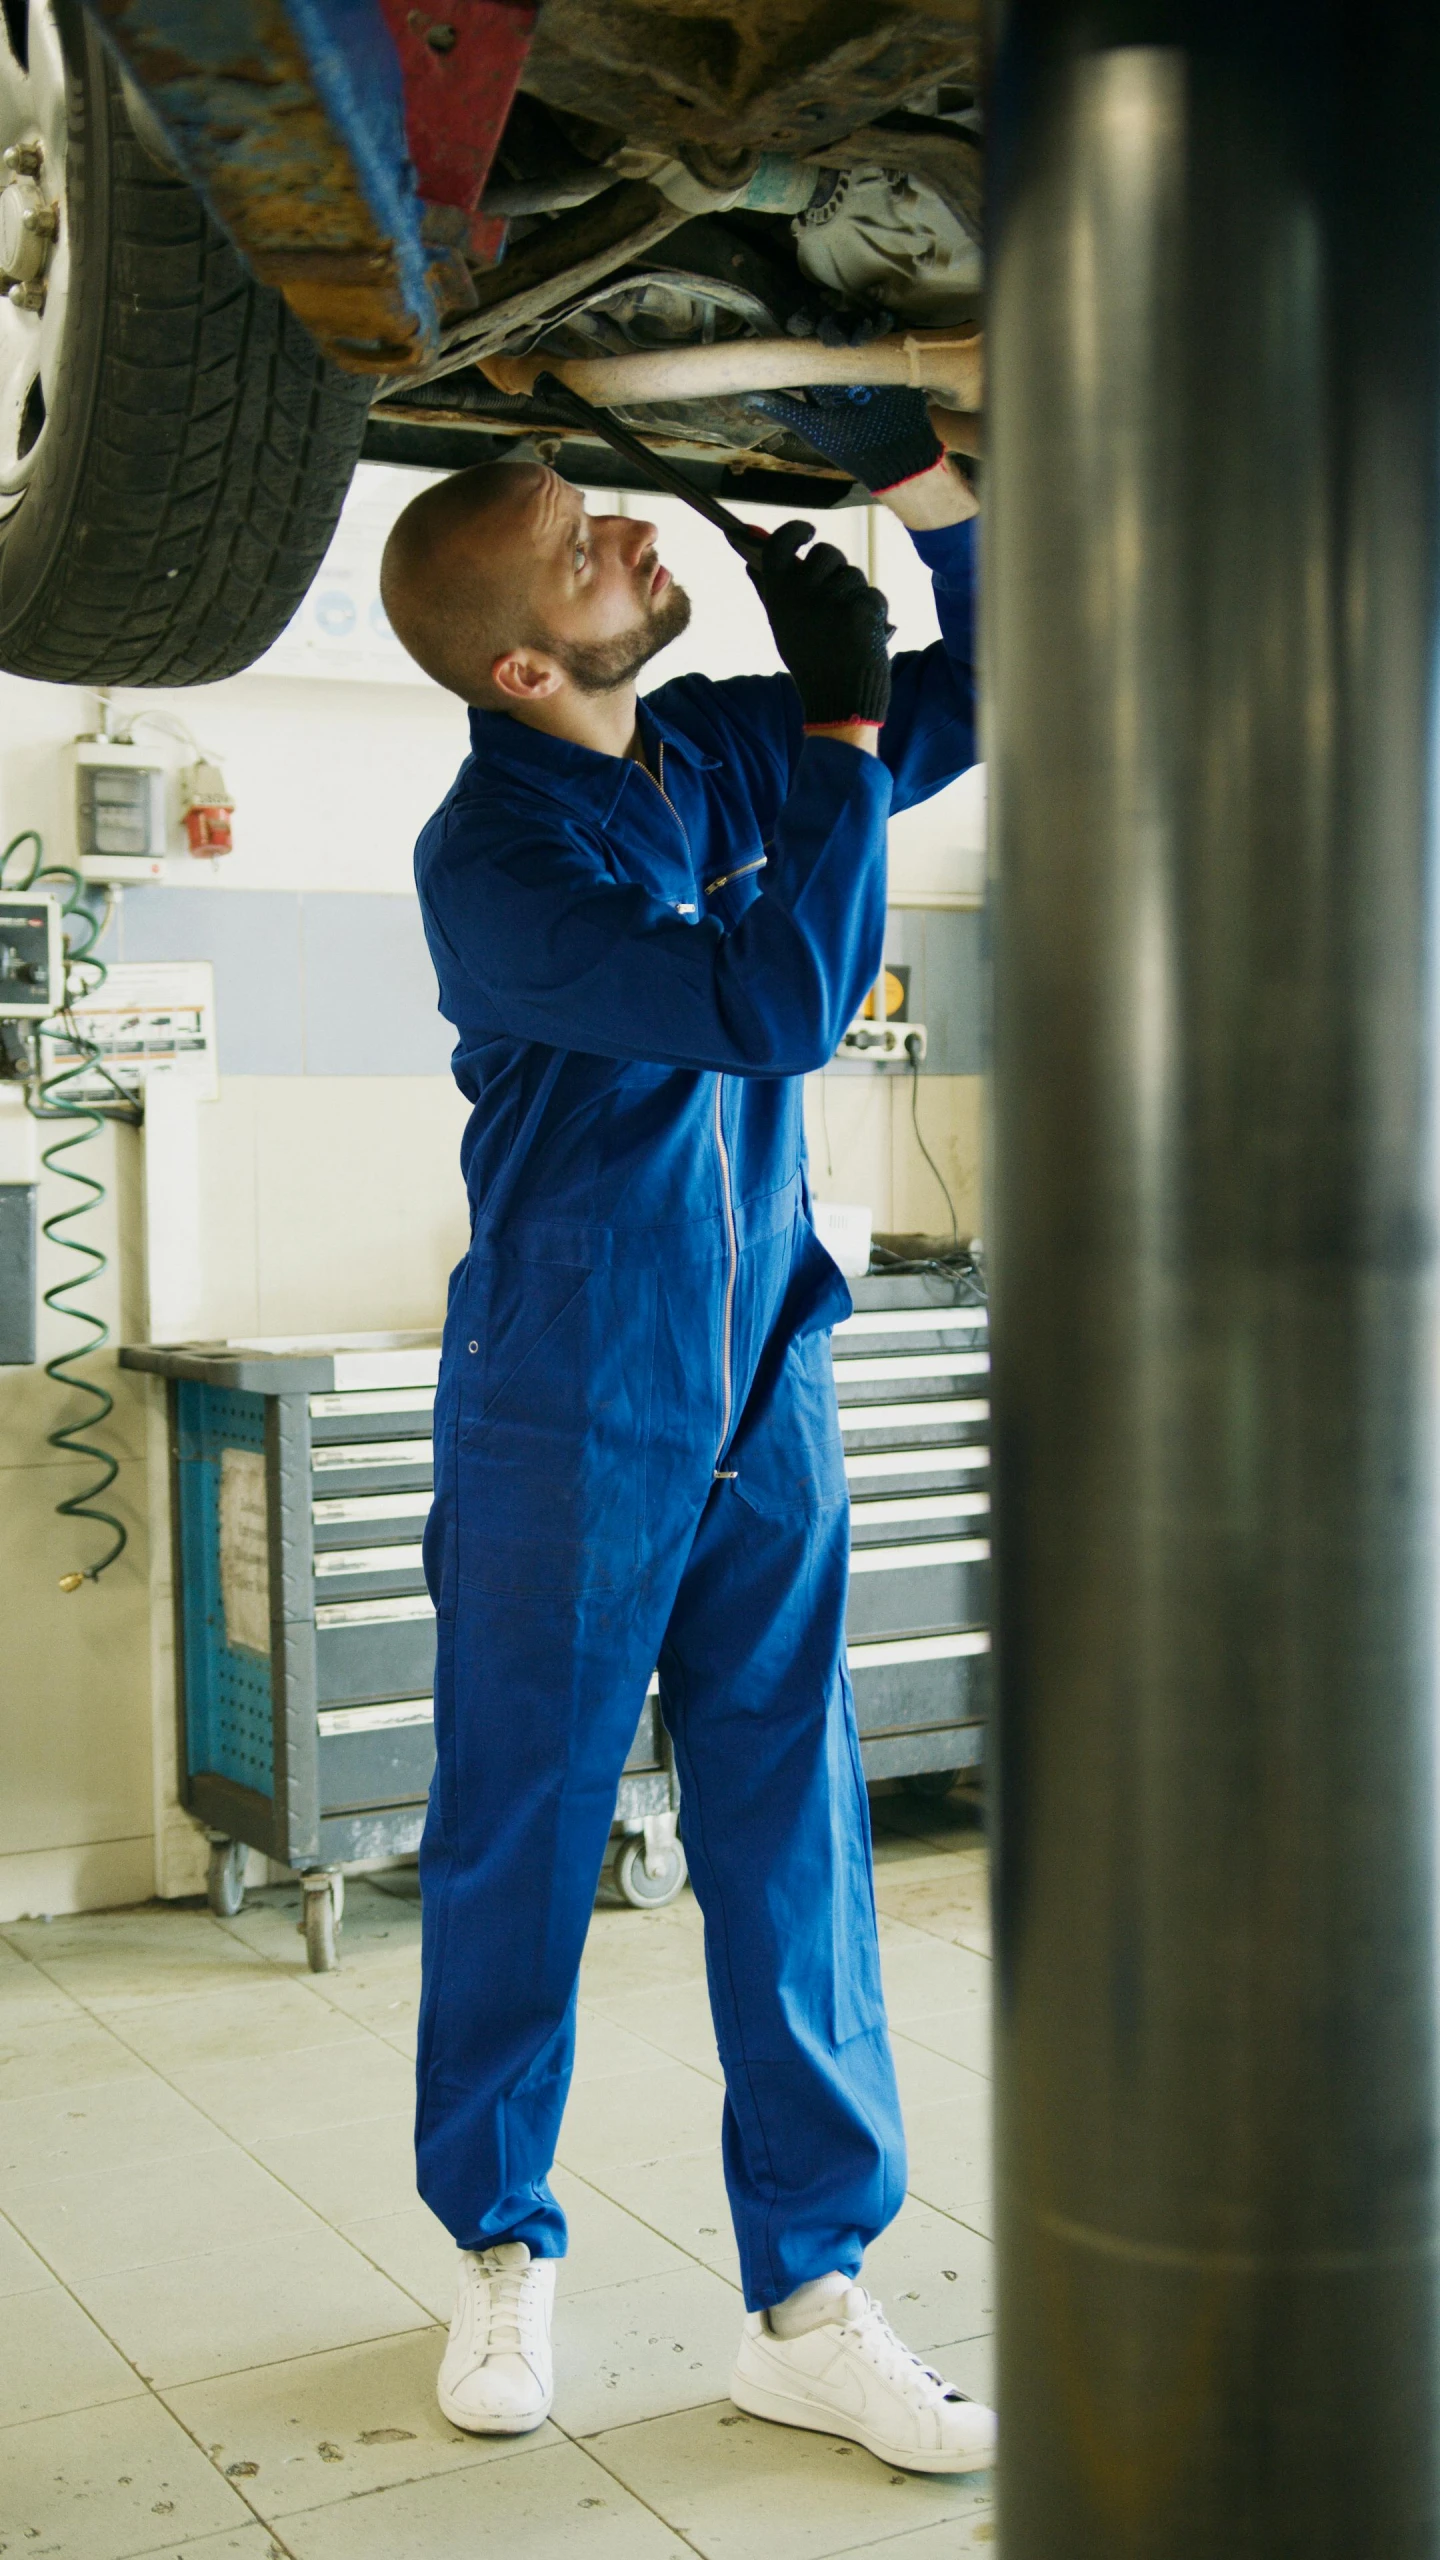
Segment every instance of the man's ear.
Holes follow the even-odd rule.
[[[544,655],[527,649],[516,649],[504,653],[495,660],[490,671],[493,685],[500,694],[521,704],[534,704],[552,697],[562,684],[562,674],[555,662]]]

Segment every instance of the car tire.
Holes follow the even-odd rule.
[[[39,391],[0,380],[0,467],[10,470],[0,512],[0,668],[53,682],[174,686],[221,679],[250,665],[290,621],[323,558],[360,450],[372,385],[329,364],[275,291],[254,281],[189,184],[136,134],[121,82],[94,28],[73,0],[6,0],[2,26],[27,43],[28,71],[0,32],[0,84],[8,75],[11,122],[52,56],[65,94],[53,112],[65,139],[55,250],[65,241],[65,290]],[[0,371],[30,362],[5,311]]]

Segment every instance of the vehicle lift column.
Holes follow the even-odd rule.
[[[1003,2560],[1413,2560],[1440,2552],[1437,2204],[1437,1366],[1437,779],[1440,749],[1440,16],[1410,0],[1009,1],[996,26],[986,586],[996,887],[994,1327],[998,1583],[997,2204]]]

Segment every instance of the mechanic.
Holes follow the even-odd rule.
[[[381,584],[391,625],[423,669],[471,705],[471,754],[416,847],[418,893],[470,1118],[463,1144],[473,1243],[452,1278],[435,1412],[435,1485],[425,1563],[437,1614],[436,1769],[422,1850],[423,1982],[418,2068],[418,2186],[461,2249],[458,2301],[438,2381],[443,2414],[474,2433],[530,2431],[552,2406],[551,2305],[566,2224],[548,2182],[571,2072],[579,1965],[624,1763],[657,1662],[725,2082],[723,2156],[747,2307],[731,2390],[751,2414],[853,2438],[896,2467],[965,2473],[993,2459],[994,2419],[905,2349],[858,2281],[864,2250],[902,2205],[907,2161],[880,1982],[868,1815],[844,1646],[849,1512],[828,1335],[851,1301],[809,1220],[800,1079],[826,1064],[882,967],[888,818],[974,764],[972,492],[939,445],[920,393],[886,392],[826,404],[771,403],[905,521],[933,575],[943,640],[888,663],[885,598],[806,524],[782,525],[752,570],[788,674],[715,682],[690,674],[637,701],[636,676],[690,616],[644,520],[587,514],[580,493],[541,464],[479,465],[429,488],[397,520]]]

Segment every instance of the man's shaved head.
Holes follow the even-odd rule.
[[[631,682],[651,656],[687,626],[690,602],[655,559],[655,529],[636,518],[589,518],[579,492],[539,463],[504,462],[475,465],[427,488],[406,507],[390,533],[381,567],[381,597],[392,627],[409,653],[435,681],[474,706],[515,710],[520,697],[503,672],[518,659],[551,665],[581,693],[605,693]]]

